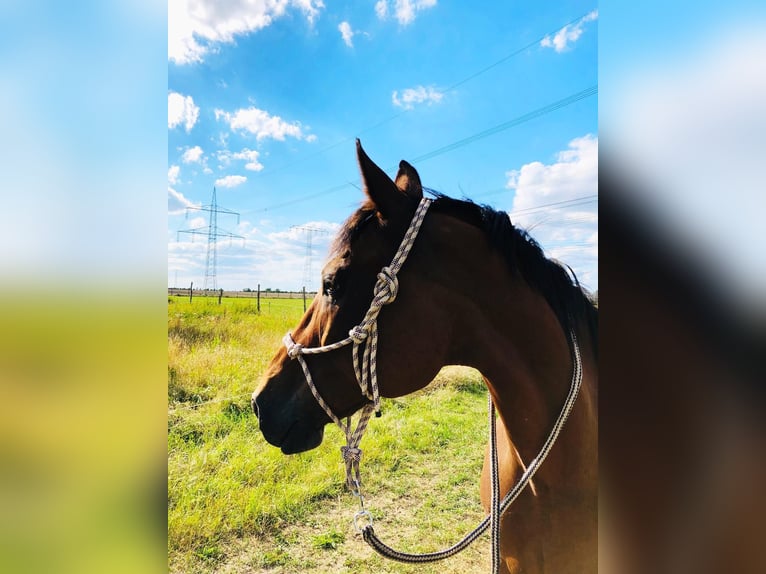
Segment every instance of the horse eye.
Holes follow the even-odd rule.
[[[334,305],[341,296],[343,291],[343,283],[342,279],[343,275],[341,268],[332,275],[323,276],[323,295],[328,296]]]
[[[325,276],[323,279],[323,286],[322,291],[325,296],[332,297],[334,290],[333,282],[331,277]]]

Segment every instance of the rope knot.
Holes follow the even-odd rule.
[[[398,293],[398,279],[395,272],[389,267],[383,267],[377,277],[377,281],[374,290],[374,298],[382,305],[390,304],[395,300]]]
[[[286,347],[288,356],[290,359],[294,359],[302,354],[303,345],[295,342],[292,338],[290,333],[287,333],[283,339],[283,343]]]
[[[357,325],[348,332],[350,337],[357,346],[364,342],[367,338],[369,334],[367,330],[361,325]]]
[[[294,359],[300,355],[302,354],[303,345],[296,343],[289,348],[288,349],[287,353],[288,353],[289,358]]]
[[[361,459],[362,452],[360,448],[347,446],[342,446],[341,451],[343,460],[347,462],[352,462],[359,463]]]

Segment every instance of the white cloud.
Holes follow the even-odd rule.
[[[291,137],[308,140],[309,136],[305,135],[299,122],[290,123],[286,122],[279,116],[273,116],[263,110],[253,107],[240,109],[233,113],[226,112],[219,109],[215,109],[215,116],[217,120],[223,120],[228,123],[232,130],[243,130],[256,136],[257,140],[268,138],[284,141],[286,137]]]
[[[229,2],[221,2],[217,0],[170,0],[168,6],[168,59],[180,65],[201,62],[206,54],[215,49],[217,44],[234,42],[236,36],[252,33],[267,27],[275,20],[285,15],[289,9],[295,9],[303,13],[311,26],[325,5],[321,0],[241,0]]]
[[[437,4],[437,0],[394,0],[393,5],[393,11],[395,17],[401,25],[407,25],[413,22],[418,12],[433,7]],[[375,5],[375,11],[379,19],[385,19],[388,14],[388,4],[387,0],[379,0]]]
[[[198,216],[200,217],[195,217],[191,219],[188,223],[188,229],[198,229],[206,226],[207,222],[204,217]]]
[[[168,186],[168,213],[172,215],[183,213],[185,212],[186,208],[193,207],[197,207],[200,205],[194,203],[185,197],[183,194]]]
[[[321,9],[325,7],[324,3],[320,0],[293,0],[292,3],[300,9],[304,14],[312,26],[318,16]]]
[[[168,183],[171,185],[176,185],[179,180],[180,171],[180,167],[176,165],[172,165],[168,170]]]
[[[392,92],[392,103],[396,106],[401,107],[408,110],[413,108],[415,104],[419,104],[425,102],[429,104],[438,103],[443,99],[444,93],[433,87],[418,86],[414,88],[408,88],[402,91],[401,98],[398,91]]]
[[[345,43],[348,47],[353,47],[353,39],[354,33],[348,21],[344,21],[339,24],[338,28]]]
[[[202,157],[203,151],[200,146],[194,146],[194,147],[186,149],[182,156],[182,161],[185,163],[199,163]]]
[[[233,159],[246,160],[245,169],[253,171],[261,171],[264,166],[258,161],[259,152],[255,150],[252,150],[245,148],[240,152],[231,155]]]
[[[247,177],[238,175],[229,175],[215,180],[216,187],[231,188],[241,185],[247,181]]]
[[[228,150],[222,150],[217,153],[218,160],[225,166],[230,165],[232,160],[246,160],[245,169],[253,171],[260,171],[265,167],[260,163],[259,158],[260,152],[256,150],[251,150],[247,148],[243,148],[240,152],[233,153]]]
[[[378,18],[382,20],[387,17],[388,9],[388,5],[387,0],[378,0],[375,5],[375,11]]]
[[[541,46],[554,48],[556,52],[560,53],[567,49],[569,42],[574,43],[579,39],[583,32],[583,25],[598,18],[598,11],[594,10],[575,23],[570,25],[565,26],[558,31],[553,37],[547,36],[541,41]]]
[[[183,124],[188,134],[197,122],[199,112],[199,107],[195,105],[192,96],[184,96],[175,92],[168,93],[168,128],[171,129]]]
[[[570,141],[568,149],[558,153],[555,162],[547,165],[540,162],[532,162],[506,173],[508,180],[507,187],[516,191],[510,216],[514,224],[529,230],[549,256],[564,261],[572,267],[583,284],[594,290],[598,284],[597,264],[598,250],[598,217],[596,195],[598,191],[598,137],[587,135]]]

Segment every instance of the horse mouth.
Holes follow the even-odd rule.
[[[319,446],[323,442],[324,429],[324,425],[317,428],[312,428],[300,423],[295,423],[288,428],[283,436],[279,438],[273,437],[266,433],[263,433],[264,437],[268,443],[281,449],[282,453],[286,455],[295,454],[311,450]]]

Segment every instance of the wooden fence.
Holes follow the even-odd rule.
[[[304,295],[302,291],[282,291],[278,292],[272,291],[261,291],[259,296],[263,299],[302,299]],[[223,298],[258,298],[258,291],[230,291],[224,290],[222,294]],[[193,297],[219,297],[220,290],[211,290],[193,289]],[[179,296],[188,297],[190,293],[189,287],[184,288],[168,288],[168,296]],[[306,291],[305,296],[311,300],[315,296],[316,292],[312,291]]]

